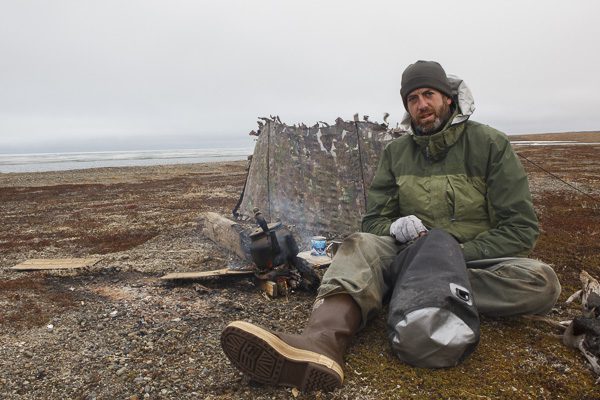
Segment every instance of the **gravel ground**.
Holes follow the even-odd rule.
[[[269,388],[247,380],[232,367],[220,349],[219,338],[222,328],[234,318],[254,322],[275,330],[301,332],[315,294],[297,291],[286,298],[269,299],[247,278],[194,281],[175,284],[158,279],[167,272],[213,270],[241,262],[201,235],[198,225],[199,212],[214,211],[227,215],[236,203],[245,179],[245,162],[152,167],[111,168],[50,173],[0,174],[0,214],[4,223],[0,238],[0,392],[1,399],[196,399],[272,399],[307,398],[360,399],[403,398],[565,398],[600,398],[594,377],[579,353],[562,345],[555,330],[543,322],[516,319],[483,321],[480,347],[464,364],[452,369],[436,371],[416,369],[401,364],[389,350],[385,336],[385,321],[382,315],[358,335],[347,357],[345,387],[331,394],[298,394],[290,388]],[[584,198],[526,165],[544,231],[536,255],[548,260],[558,250],[546,238],[561,218],[557,205],[572,197],[581,205]],[[581,211],[581,220],[587,220],[590,241],[580,241],[574,251],[580,257],[568,262],[559,257],[549,260],[554,264],[565,289],[561,302],[578,286],[577,275],[581,267],[600,277],[600,269],[594,237],[600,218],[597,205]],[[78,271],[14,272],[8,268],[29,258],[93,257],[102,257],[98,264]],[[600,189],[596,149],[583,154],[579,169],[565,174],[597,197]],[[554,320],[568,319],[579,312],[576,307],[559,304],[549,317]],[[557,174],[578,149],[566,148],[553,158]],[[550,161],[539,148],[522,150],[539,162]],[[571,235],[568,225],[556,227]]]

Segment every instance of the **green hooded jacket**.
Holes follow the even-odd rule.
[[[535,215],[525,172],[506,135],[488,126],[462,118],[457,118],[457,111],[442,131],[430,136],[419,136],[412,134],[400,137],[387,145],[380,159],[377,170],[368,193],[367,211],[362,220],[362,231],[384,236],[389,234],[390,225],[399,217],[413,215],[421,219],[425,227],[442,229],[454,236],[462,245],[466,261],[492,258],[526,256],[533,247],[539,234],[537,219]]]

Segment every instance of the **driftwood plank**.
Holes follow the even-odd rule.
[[[165,280],[180,280],[193,279],[206,278],[228,276],[250,276],[254,274],[254,271],[250,270],[234,270],[227,268],[216,270],[211,271],[191,272],[180,272],[170,273],[161,277],[160,279]]]
[[[83,268],[84,267],[91,266],[97,263],[102,258],[69,258],[65,259],[30,259],[14,266],[11,269],[19,271],[42,270],[67,269]]]

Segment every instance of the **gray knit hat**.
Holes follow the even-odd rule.
[[[400,93],[406,110],[408,110],[407,105],[407,98],[410,93],[416,89],[426,87],[435,89],[449,97],[452,98],[452,90],[448,81],[446,73],[440,64],[434,61],[426,61],[420,60],[415,63],[408,66],[402,74],[401,87]]]

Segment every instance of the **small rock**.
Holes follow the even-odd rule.
[[[126,372],[126,367],[122,367],[116,371],[116,375],[119,376]]]
[[[47,327],[46,326],[48,332],[52,332],[54,328],[54,325],[52,324],[48,324]]]
[[[46,372],[44,368],[39,368],[36,373],[36,379],[42,379],[46,376]]]
[[[199,284],[194,284],[193,287],[194,290],[199,293],[206,293],[211,291],[212,290],[203,285]]]
[[[23,354],[27,357],[31,358],[33,357],[33,353],[29,351],[24,351]]]
[[[118,312],[116,310],[114,311],[113,311],[109,314],[111,318],[113,318],[117,316]]]

